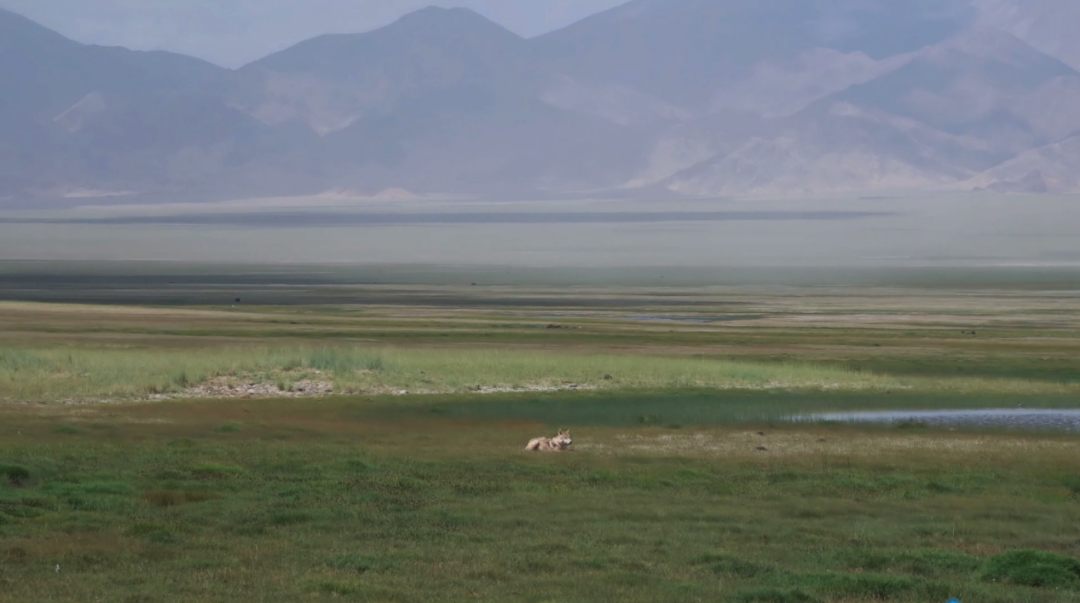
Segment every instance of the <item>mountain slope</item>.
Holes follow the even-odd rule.
[[[836,56],[814,56],[815,49],[828,48],[840,57],[855,53],[875,62],[940,41],[962,30],[972,13],[962,3],[949,0],[918,0],[902,3],[880,0],[869,0],[839,4],[830,0],[636,0],[532,41],[536,56],[561,71],[587,79],[613,82],[680,106],[696,109],[705,108],[724,87],[753,78],[755,68],[762,64],[784,66],[797,61],[827,62]]]
[[[78,44],[13,13],[0,9],[0,73],[4,74],[5,91],[0,112],[6,115],[16,113],[23,117],[51,118],[93,91],[126,92],[157,90],[193,90],[224,77],[227,71],[200,60],[164,52],[135,52],[120,48],[95,47]]]
[[[637,98],[623,103],[622,109],[586,106],[598,90],[529,61],[527,41],[469,10],[428,8],[408,16],[387,27],[364,34],[327,36],[313,39],[241,69],[234,101],[266,124],[303,123],[323,138],[330,187],[373,192],[394,186],[420,192],[504,193],[525,190],[609,187],[629,177],[641,144],[633,127],[622,127],[664,107]],[[619,102],[634,95],[615,90],[604,99]]]
[[[1080,36],[1076,35],[1077,24],[1080,24],[1080,4],[1074,0],[971,0],[979,12],[979,21],[982,25],[1006,31],[1025,41],[1033,47],[1068,64],[1075,69],[1080,70]]]
[[[143,52],[78,44],[10,12],[0,10],[0,72],[4,73],[5,92],[0,97],[0,193],[63,195],[70,191],[142,191],[213,186],[230,172],[242,172],[251,159],[269,154],[265,149],[302,147],[303,133],[284,136],[228,106],[218,92],[233,75],[229,71],[197,59],[164,52]]]
[[[1002,32],[975,28],[907,56],[903,65],[868,81],[829,95],[792,116],[771,120],[746,143],[673,176],[666,184],[674,190],[694,194],[774,194],[935,187],[966,179],[1031,148],[1049,143],[1062,128],[1080,127],[1080,103],[1071,103],[1080,87],[1080,73]]]
[[[1071,193],[1080,193],[1080,132],[1064,140],[1024,152],[1012,159],[964,183],[963,188],[998,192]]]
[[[487,90],[497,88],[507,91],[527,83],[528,66],[522,59],[525,40],[469,10],[429,8],[407,16],[387,27],[364,34],[322,36],[302,43],[249,65],[240,70],[233,100],[264,122],[273,124],[296,120],[306,123],[321,135],[335,131],[369,115],[393,110],[395,104],[411,97],[437,93],[441,90],[468,85]]]
[[[9,12],[0,11],[0,65],[5,91],[0,97],[0,198],[132,193],[181,195],[207,199],[239,196],[309,194],[335,189],[373,194],[385,189],[497,197],[667,192],[696,195],[777,195],[892,190],[1073,190],[1074,133],[1080,131],[1080,73],[1071,64],[1073,37],[1059,25],[1077,10],[1062,0],[910,0],[635,0],[552,33],[528,41],[468,9],[426,8],[370,33],[319,36],[233,71],[178,55],[81,45]]]

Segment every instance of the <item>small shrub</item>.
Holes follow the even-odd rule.
[[[61,425],[56,428],[56,433],[68,435],[73,435],[81,433],[81,431],[73,426],[69,425]]]
[[[1080,561],[1073,557],[1044,551],[1028,550],[1015,550],[998,555],[987,561],[980,576],[985,581],[1002,582],[1023,586],[1050,588],[1080,588]]]
[[[12,518],[2,512],[0,512],[0,526],[2,526],[11,522]]]
[[[0,476],[6,477],[9,483],[14,487],[21,487],[27,483],[31,476],[30,470],[24,466],[16,464],[0,464]]]
[[[228,423],[230,424],[225,424],[218,427],[216,431],[223,433],[234,433],[239,432],[243,429],[240,424],[232,423]]]

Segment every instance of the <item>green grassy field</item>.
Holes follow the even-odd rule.
[[[621,601],[729,601],[738,603],[987,601],[997,603],[1062,603],[1080,598],[1080,437],[1073,433],[931,429],[915,424],[870,427],[786,423],[792,415],[848,409],[1080,408],[1080,303],[1058,280],[1028,287],[590,287],[573,290],[541,286],[357,285],[343,301],[341,285],[294,284],[301,303],[162,305],[133,280],[113,285],[124,306],[0,302],[0,601]],[[526,440],[571,428],[575,449],[565,454],[527,454]]]
[[[1080,480],[1076,471],[1080,442],[1072,436],[947,433],[886,429],[867,432],[835,427],[760,427],[582,425],[574,429],[576,452],[534,456],[521,451],[525,439],[551,431],[547,423],[567,417],[556,408],[548,417],[462,419],[436,415],[388,416],[398,401],[381,397],[370,401],[230,401],[101,407],[74,413],[59,408],[10,408],[3,416],[1,453],[7,478],[0,488],[0,599],[14,601],[226,601],[247,600],[508,601],[944,601],[947,597],[1004,603],[1074,601],[1080,590],[1075,558],[1080,540]],[[465,400],[456,404],[513,405],[516,399]],[[1035,559],[1011,557],[1019,550],[1042,551]]]

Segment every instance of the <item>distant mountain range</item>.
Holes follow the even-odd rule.
[[[62,199],[216,199],[257,196],[417,194],[504,196],[622,195],[768,196],[949,190],[1003,192],[1080,192],[1080,8],[1073,0],[637,0],[538,38],[524,39],[468,9],[425,8],[375,32],[317,37],[233,71],[177,54],[82,45],[12,13],[0,10],[0,206],[43,204]]]

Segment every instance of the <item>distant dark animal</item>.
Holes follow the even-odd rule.
[[[767,451],[767,448],[760,446],[756,448],[756,451],[762,452]]]
[[[766,435],[765,432],[760,432],[760,431],[756,433],[758,434],[756,435],[760,436],[764,436]]]
[[[235,301],[235,303],[241,303],[241,299],[240,298],[236,298]]]
[[[554,324],[550,324],[545,328],[550,329],[560,329],[564,328],[560,325]]]
[[[612,375],[608,374],[607,374],[602,378],[606,381],[610,381],[614,379],[613,378]]]

